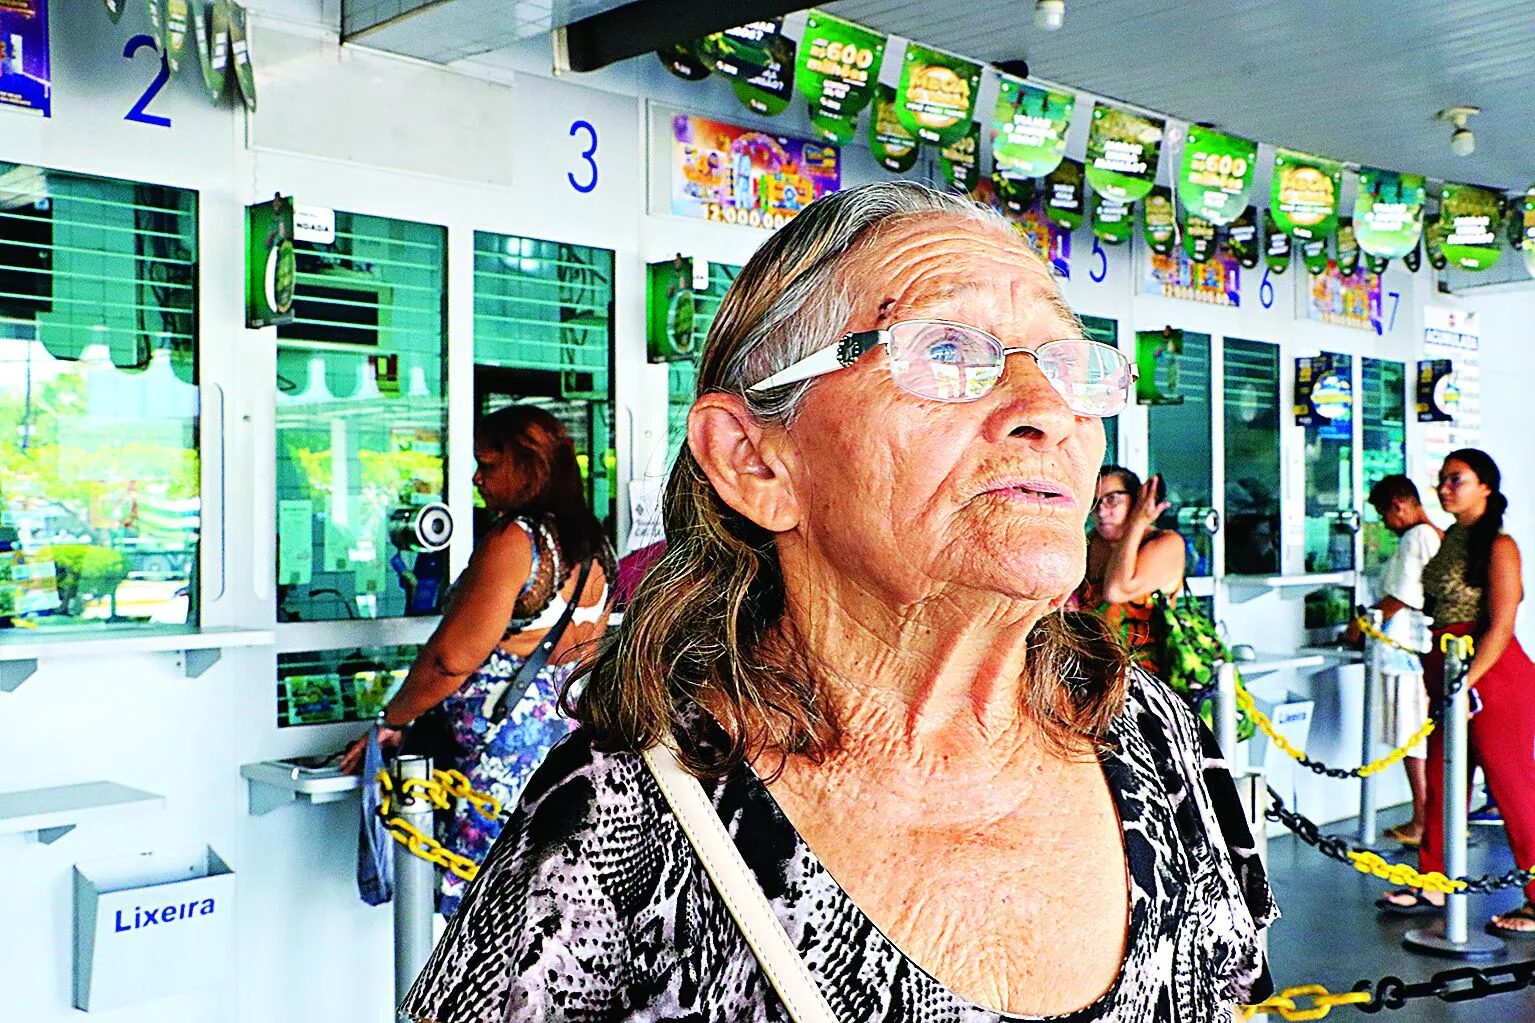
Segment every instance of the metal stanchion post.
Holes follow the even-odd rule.
[[[433,920],[436,875],[433,863],[397,847],[393,856],[394,872],[393,908],[395,945],[395,1000],[397,1005],[403,1000],[425,964],[433,945]],[[426,835],[433,834],[433,808],[428,801],[414,794],[405,794],[402,783],[406,779],[428,780],[433,767],[428,757],[408,755],[397,757],[393,764],[395,791],[398,795],[397,815]]]
[[[1365,642],[1361,763],[1370,763],[1373,759],[1377,731],[1376,708],[1382,696],[1384,651],[1381,643],[1373,637],[1366,637]],[[1360,778],[1360,810],[1357,843],[1367,848],[1376,846],[1378,839],[1375,775],[1368,775]],[[1383,624],[1383,613],[1378,609],[1372,609],[1367,614],[1374,629],[1379,630]]]
[[[1445,875],[1453,878],[1465,876],[1467,869],[1467,786],[1468,772],[1469,690],[1462,686],[1444,717],[1444,762],[1443,797]],[[1452,958],[1484,958],[1496,955],[1504,949],[1504,941],[1490,935],[1468,933],[1468,894],[1460,892],[1446,895],[1446,912],[1443,924],[1437,927],[1411,930],[1403,938],[1404,947],[1412,951]],[[1459,678],[1464,668],[1460,645],[1452,643],[1446,652],[1444,674],[1446,685]]]
[[[1222,661],[1216,663],[1216,705],[1214,710],[1217,741],[1230,769],[1235,773],[1240,767],[1236,762],[1238,747],[1237,733],[1238,719],[1238,709],[1236,697],[1236,669],[1234,664]]]

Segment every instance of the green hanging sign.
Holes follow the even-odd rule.
[[[1365,254],[1390,258],[1402,258],[1417,245],[1423,226],[1423,209],[1426,192],[1423,177],[1369,167],[1360,168],[1354,215],[1354,232],[1359,247]]]
[[[1329,259],[1328,247],[1329,239],[1324,237],[1303,240],[1300,244],[1302,258],[1308,273],[1314,276],[1321,274],[1326,270]]]
[[[1115,202],[1095,194],[1092,201],[1091,221],[1093,235],[1107,244],[1118,245],[1128,242],[1132,234],[1133,224],[1133,204]]]
[[[1268,271],[1276,276],[1283,274],[1289,266],[1292,256],[1292,241],[1289,235],[1279,228],[1270,209],[1264,209],[1265,243],[1264,255]]]
[[[185,52],[190,34],[190,0],[165,0],[165,57],[172,73],[178,72]]]
[[[1143,237],[1149,247],[1158,255],[1167,255],[1172,252],[1176,236],[1174,205],[1168,188],[1158,186],[1153,188],[1142,203]]]
[[[1075,101],[1074,94],[1055,92],[1029,85],[1021,80],[1004,75],[1000,79],[992,129],[992,148],[995,173],[1018,178],[1042,177],[1052,172],[1063,159]]]
[[[1420,269],[1422,262],[1422,248],[1421,237],[1419,242],[1414,244],[1413,248],[1407,253],[1402,258],[1404,266],[1411,272],[1415,273]],[[1426,225],[1424,233],[1426,236]]]
[[[127,0],[105,0],[105,8],[112,23],[117,23],[120,19],[126,6]]]
[[[1248,205],[1226,229],[1226,248],[1237,261],[1241,267],[1249,269],[1256,267],[1260,260],[1260,247],[1256,211],[1254,207]]]
[[[1374,255],[1366,253],[1363,256],[1363,260],[1368,270],[1372,273],[1379,275],[1385,273],[1390,261],[1388,257]]]
[[[1033,206],[1037,190],[1035,179],[1022,178],[1018,179],[993,175],[993,185],[999,202],[1004,212],[1017,216],[1024,214]]]
[[[1215,224],[1191,213],[1185,208],[1180,211],[1179,216],[1182,238],[1182,246],[1185,253],[1193,263],[1205,263],[1214,255],[1217,242],[1217,232]]]
[[[914,43],[908,43],[904,57],[894,106],[903,126],[922,141],[939,145],[952,143],[966,134],[974,117],[975,102],[981,76],[980,65],[962,58],[930,49]]]
[[[293,243],[295,232],[295,214],[293,200],[290,196],[275,195],[270,201],[247,206],[246,299],[246,327],[256,328],[291,322],[294,318],[293,301],[296,275],[296,258]]]
[[[191,43],[197,55],[203,82],[210,99],[216,104],[221,98],[227,83],[227,56],[224,67],[215,70],[213,60],[216,44],[211,35],[212,30],[210,20],[212,9],[202,9],[200,2],[194,7],[191,19]],[[227,48],[227,10],[221,23],[224,27],[224,34],[219,41]]]
[[[1527,271],[1535,278],[1535,184],[1527,190],[1521,204],[1522,214],[1522,235],[1520,248]]]
[[[1270,208],[1280,229],[1300,240],[1326,238],[1336,229],[1342,163],[1284,149],[1277,149],[1273,170]]]
[[[940,165],[945,182],[950,189],[966,194],[975,190],[980,180],[979,152],[980,124],[972,121],[972,130],[955,142],[942,148],[940,154]]]
[[[699,54],[712,62],[713,70],[732,79],[733,90],[740,102],[749,110],[762,116],[777,116],[787,107],[792,93],[795,47],[793,42],[781,33],[782,18],[754,21],[707,36],[699,45]]]
[[[1440,243],[1441,252],[1447,261],[1467,271],[1480,272],[1496,264],[1501,254],[1500,239],[1503,212],[1501,195],[1493,190],[1467,184],[1447,183],[1444,187],[1440,211],[1440,220],[1444,230]]]
[[[813,103],[810,103],[807,111],[810,122],[822,140],[840,145],[844,145],[851,141],[856,134],[857,128],[855,119],[831,115]]]
[[[1444,223],[1441,218],[1443,211],[1442,205],[1440,211],[1432,218],[1426,221],[1423,238],[1425,255],[1431,267],[1436,270],[1444,270],[1448,264],[1448,259],[1442,250],[1442,246],[1446,231]]]
[[[1339,273],[1345,277],[1350,277],[1356,272],[1360,259],[1360,249],[1356,240],[1354,222],[1349,218],[1340,218],[1336,239],[1336,261]]]
[[[1081,162],[1064,158],[1054,171],[1044,179],[1044,207],[1046,215],[1052,223],[1068,232],[1076,230],[1083,223],[1085,212],[1085,188],[1084,167]]]
[[[877,160],[886,170],[896,174],[904,174],[914,166],[918,156],[918,139],[906,129],[896,114],[894,102],[894,91],[887,86],[880,85],[874,101],[873,114],[869,120],[869,138],[870,150]]]
[[[699,81],[708,77],[712,72],[713,63],[700,56],[697,43],[675,43],[659,48],[656,52],[657,58],[670,73],[686,81]]]
[[[149,34],[154,41],[158,50],[163,53],[166,47],[167,19],[166,0],[146,0],[146,6],[149,29]]]
[[[1099,104],[1094,107],[1087,148],[1086,178],[1098,194],[1117,203],[1132,203],[1145,197],[1154,185],[1164,122],[1117,108]]]
[[[808,14],[805,31],[800,43],[794,77],[795,87],[809,102],[814,121],[817,109],[832,117],[850,121],[873,99],[886,43],[886,36],[818,10],[811,10]]]
[[[1198,126],[1191,126],[1184,144],[1178,186],[1180,202],[1190,214],[1216,225],[1230,224],[1246,208],[1253,182],[1257,153],[1257,143]]]
[[[247,11],[241,4],[231,2],[228,6],[229,12],[228,36],[230,49],[229,58],[233,64],[240,95],[247,109],[253,111],[257,108],[257,99],[253,68],[249,51]]]

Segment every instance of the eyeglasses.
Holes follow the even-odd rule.
[[[992,391],[1003,376],[1007,355],[1028,354],[1067,405],[1075,414],[1099,418],[1117,415],[1127,406],[1138,368],[1113,346],[1086,339],[1051,340],[1031,349],[1005,346],[998,338],[980,328],[948,320],[915,319],[898,322],[885,329],[855,332],[749,387],[756,393],[844,369],[877,346],[886,345],[892,379],[900,388],[920,397],[946,402],[974,402]]]
[[[1107,507],[1116,507],[1130,504],[1133,496],[1129,490],[1116,490],[1105,493],[1094,501],[1092,508],[1094,512]]]

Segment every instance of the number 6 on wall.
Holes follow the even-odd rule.
[[[155,40],[147,34],[139,34],[130,38],[124,46],[123,56],[131,61],[141,49],[149,48],[159,55],[160,70],[158,74],[123,119],[167,128],[171,128],[172,123],[170,118],[148,113],[146,108],[156,97],[169,80],[171,73],[167,56],[161,52]]]

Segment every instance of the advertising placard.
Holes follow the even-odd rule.
[[[1324,269],[1309,280],[1308,319],[1330,325],[1370,331],[1380,335],[1383,331],[1380,276],[1366,269],[1358,269],[1352,274],[1344,275],[1335,260],[1327,260]]]
[[[1174,246],[1167,255],[1148,253],[1148,267],[1142,290],[1143,294],[1159,297],[1173,298],[1222,306],[1237,307],[1241,305],[1241,268],[1235,258],[1227,251],[1218,247],[1204,263],[1193,262],[1181,246]]]
[[[980,124],[972,121],[971,130],[958,140],[942,148],[940,154],[941,171],[949,189],[968,194],[973,191],[979,183],[979,154]]]
[[[1169,190],[1157,185],[1147,196],[1142,204],[1143,238],[1153,252],[1163,255],[1169,254],[1174,246],[1176,234],[1174,205]]]
[[[1419,360],[1416,388],[1417,421],[1422,422],[1452,422],[1459,407],[1460,394],[1454,382],[1454,362],[1450,359]]]
[[[1122,245],[1130,240],[1133,230],[1133,205],[1109,200],[1095,193],[1092,198],[1091,211],[1091,226],[1094,236],[1105,243],[1113,245]]]
[[[1292,242],[1290,236],[1279,228],[1271,209],[1264,209],[1265,237],[1264,255],[1268,271],[1275,276],[1282,275],[1289,266],[1292,255]]]
[[[1294,396],[1295,424],[1299,426],[1335,426],[1351,419],[1353,400],[1350,356],[1325,353],[1314,357],[1303,357],[1295,359]]]
[[[1360,249],[1369,255],[1397,258],[1405,257],[1417,244],[1422,231],[1425,182],[1424,177],[1364,166],[1359,172],[1358,187],[1354,213],[1354,231]]]
[[[1183,250],[1194,263],[1205,263],[1215,251],[1217,240],[1217,229],[1214,223],[1191,213],[1185,208],[1179,211]]]
[[[1075,101],[1075,94],[1056,92],[1032,86],[1019,79],[1004,75],[1000,77],[992,130],[993,159],[996,175],[1018,178],[1036,178],[1050,174],[1063,159]]]
[[[919,151],[919,141],[915,135],[907,130],[896,115],[893,89],[882,85],[877,87],[872,116],[869,120],[869,145],[872,154],[885,169],[895,174],[905,174],[915,165]]]
[[[697,43],[675,43],[659,48],[656,52],[657,58],[670,73],[686,81],[699,81],[708,77],[712,72],[712,62],[699,55]]]
[[[1179,199],[1189,214],[1215,225],[1224,225],[1233,221],[1246,208],[1253,181],[1257,152],[1257,143],[1196,125],[1190,127],[1184,144],[1179,179]]]
[[[1336,260],[1338,271],[1345,277],[1353,275],[1359,264],[1360,252],[1355,233],[1354,223],[1351,218],[1340,218],[1336,239]]]
[[[1086,175],[1089,183],[1098,194],[1114,202],[1130,203],[1144,198],[1154,185],[1164,124],[1161,119],[1147,117],[1115,107],[1099,104],[1094,107],[1087,148]]]
[[[975,102],[981,76],[980,64],[909,42],[904,56],[896,97],[896,113],[903,125],[923,141],[939,145],[950,144],[967,133],[974,116]]]
[[[51,78],[47,0],[5,0],[0,6],[0,105],[34,112],[46,117],[51,115]]]
[[[1490,189],[1460,183],[1446,183],[1443,190],[1439,220],[1445,231],[1439,245],[1444,258],[1462,269],[1479,272],[1494,266],[1502,253],[1498,237],[1502,227],[1503,208],[1500,194]]]
[[[1256,211],[1254,207],[1248,205],[1226,229],[1226,248],[1244,269],[1256,268],[1260,260],[1260,249]]]
[[[820,196],[840,189],[840,150],[834,146],[685,115],[675,115],[673,121],[671,210],[675,215],[767,229],[777,229]]]
[[[850,122],[873,98],[886,44],[886,36],[818,10],[808,12],[805,31],[800,44],[795,72],[795,88],[809,101],[812,118],[819,112]]]
[[[1301,240],[1325,238],[1335,230],[1342,170],[1340,162],[1284,149],[1277,149],[1273,169],[1270,207],[1279,229]]]
[[[1074,231],[1084,220],[1085,206],[1084,167],[1080,161],[1064,159],[1045,180],[1044,189],[1045,211],[1050,220],[1065,231]]]
[[[257,328],[292,322],[296,264],[293,242],[295,235],[295,215],[292,197],[275,195],[271,200],[247,206],[246,303],[246,327]]]

